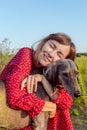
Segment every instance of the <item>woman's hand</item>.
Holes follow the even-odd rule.
[[[49,117],[52,118],[54,117],[56,113],[57,105],[56,104],[49,101],[46,101],[44,106],[42,110],[43,111],[48,111],[49,113]]]
[[[28,93],[33,93],[34,90],[36,93],[37,89],[37,86],[38,82],[42,82],[43,76],[44,75],[38,74],[33,74],[35,75],[31,75],[27,77],[22,81],[21,85],[21,89],[22,91],[24,87],[28,87],[27,88]]]
[[[35,75],[31,75],[27,77],[22,81],[21,85],[21,89],[22,91],[24,87],[27,87],[27,91],[28,93],[32,93],[37,91],[37,86],[38,82],[41,82],[43,86],[43,87],[51,99],[56,100],[58,97],[58,91],[54,92],[53,91],[53,87],[51,85],[44,76],[45,75],[37,74],[33,74]]]

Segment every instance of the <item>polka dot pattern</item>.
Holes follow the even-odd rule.
[[[74,130],[70,117],[69,108],[71,107],[72,103],[72,98],[67,92],[64,88],[60,89],[59,90],[59,95],[57,100],[52,102],[55,102],[57,105],[57,110],[56,114],[54,118],[49,118],[48,122],[48,126],[47,130]]]
[[[33,60],[32,55],[33,55],[33,51],[30,49],[26,47],[19,50],[18,52],[13,58],[6,66],[0,75],[0,79],[4,81],[5,81],[6,85],[7,100],[10,107],[14,109],[22,109],[28,111],[29,116],[33,117],[40,113],[41,112],[43,107],[45,103],[46,102],[42,99],[35,96],[37,95],[33,94],[28,94],[25,87],[24,89],[20,91],[20,86],[23,79],[29,75],[32,69]],[[57,100],[51,102],[55,102],[57,105],[57,110],[56,114],[54,118],[49,118],[48,121],[48,125],[47,130],[73,130],[72,122],[71,121],[69,111],[70,106],[71,108],[72,103],[72,99],[70,95],[63,89],[59,89],[59,95]],[[25,128],[19,129],[22,130],[32,130],[32,127],[30,126],[26,126]]]

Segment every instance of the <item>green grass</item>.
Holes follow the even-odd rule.
[[[79,72],[79,84],[82,91],[82,95],[85,96],[87,96],[87,56],[79,56],[81,57],[77,57],[75,63],[76,61],[77,66],[78,64]]]

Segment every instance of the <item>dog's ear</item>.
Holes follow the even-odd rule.
[[[51,64],[49,65],[43,69],[43,74],[49,82],[52,80],[53,71],[52,67],[53,68]]]
[[[79,66],[75,63],[76,66],[78,71],[79,71]]]
[[[54,86],[58,84],[59,80],[59,74],[61,69],[62,71],[64,63],[63,60],[59,60],[57,61],[56,61],[50,64],[46,67],[43,69],[43,73],[44,75],[50,83]]]
[[[59,73],[63,71],[65,67],[64,60],[60,60],[56,61],[56,65],[55,63],[56,67],[57,75],[61,74]]]
[[[57,69],[56,65],[53,63],[52,63],[43,69],[43,73],[47,80],[53,85],[55,81]]]
[[[50,64],[46,67],[43,69],[43,73],[47,80],[54,86],[58,83],[59,71],[60,66],[61,67],[62,62],[58,61],[55,62]]]
[[[51,72],[52,76],[51,74],[50,76],[51,81],[54,87],[55,86],[58,84],[61,84],[60,75],[62,71],[63,73],[64,67],[65,69],[64,61],[63,60],[59,60],[55,62],[52,64],[52,74]]]

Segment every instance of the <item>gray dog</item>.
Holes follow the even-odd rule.
[[[45,70],[44,74],[48,80],[53,86],[58,86],[56,85],[60,86],[64,86],[64,87],[69,93],[72,97],[79,97],[81,95],[81,91],[79,86],[78,83],[78,70],[77,66],[72,60],[68,59],[62,59],[64,60],[60,60],[50,64],[46,69],[46,72]]]
[[[43,73],[46,78],[52,86],[53,88],[51,88],[49,89],[54,89],[55,86],[56,87],[61,87],[65,86],[64,87],[69,93],[72,97],[79,97],[81,94],[80,88],[78,84],[78,71],[77,67],[73,61],[69,59],[65,59],[57,61],[53,63],[52,63],[45,68],[44,69]],[[49,117],[48,112],[41,112],[37,117],[33,118],[34,126],[34,130],[46,130],[47,128],[47,121]],[[38,86],[37,92],[35,94],[39,97],[47,99],[48,98],[48,94],[45,92],[48,90],[44,90],[43,86],[39,83]]]
[[[77,67],[73,61],[69,59],[63,59],[65,60],[60,60],[53,63],[52,63],[45,68],[43,70],[43,75],[46,77],[50,84],[52,84],[52,88],[49,88],[53,90],[55,86],[56,87],[63,87],[63,85],[65,89],[69,92],[72,97],[79,97],[81,95],[80,86],[79,88],[77,77],[78,79],[78,71]],[[4,101],[4,105],[5,111],[8,111],[9,115],[7,114],[5,115],[5,119],[6,119],[6,115],[7,116],[8,126],[11,127],[17,128],[20,127],[20,128],[24,126],[24,124],[26,125],[30,124],[29,123],[28,124],[29,118],[31,123],[31,119],[33,123],[33,130],[47,130],[47,121],[49,117],[49,116],[48,112],[41,112],[38,116],[34,117],[36,118],[30,119],[28,116],[26,112],[24,111],[18,111],[11,109],[6,105],[5,96],[5,91],[4,93],[5,88],[4,86],[3,88],[4,90],[1,89],[2,87],[1,85],[0,91],[0,94],[2,94]],[[46,91],[48,90],[44,90],[44,89],[41,83],[38,83],[38,88],[36,93],[35,93],[38,97],[43,98],[49,100],[50,97],[48,95]],[[2,101],[0,102],[1,106],[1,113],[0,115],[2,115],[3,121],[4,122],[6,122],[6,120],[5,120],[4,121],[3,112],[3,105]],[[34,73],[33,74],[42,72],[40,70],[36,70],[32,72]],[[22,117],[24,116],[20,115],[24,113],[25,114],[24,118]],[[14,123],[16,124],[11,124]],[[12,119],[10,119],[11,117]],[[20,125],[19,123],[20,121]],[[11,115],[13,116],[10,116]],[[2,122],[2,119],[1,120]],[[13,123],[12,121],[13,120]]]

